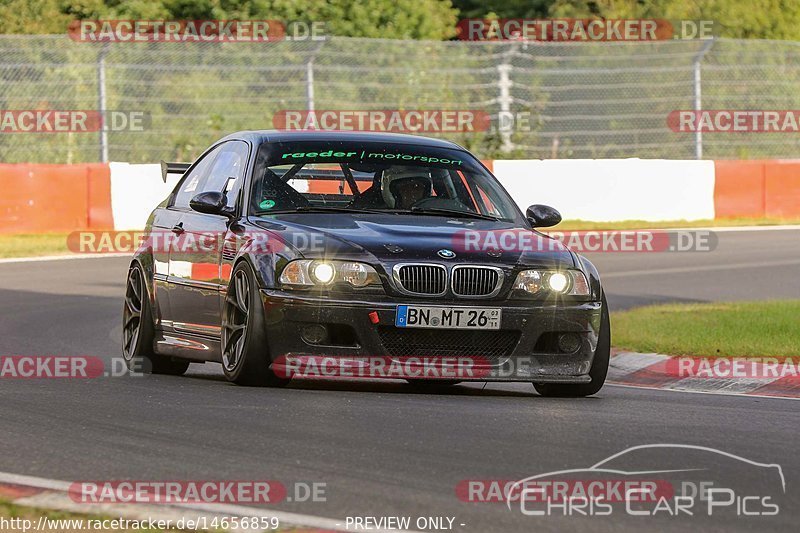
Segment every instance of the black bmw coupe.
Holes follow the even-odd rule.
[[[281,386],[298,377],[399,377],[414,383],[447,385],[463,381],[526,381],[547,396],[588,396],[602,389],[611,355],[609,314],[597,270],[589,261],[536,230],[558,224],[562,218],[554,208],[533,204],[524,214],[488,169],[464,148],[446,141],[416,136],[370,133],[246,131],[223,137],[192,164],[162,163],[163,177],[172,172],[183,174],[175,189],[150,215],[142,244],[129,266],[123,315],[123,354],[131,369],[181,375],[191,362],[220,362],[227,379],[238,384]]]

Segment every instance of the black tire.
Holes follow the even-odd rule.
[[[595,394],[600,391],[605,382],[610,361],[611,333],[609,313],[605,296],[603,293],[602,300],[601,327],[598,342],[590,371],[591,382],[580,384],[557,384],[535,383],[533,385],[536,391],[541,395],[547,397],[585,397]]]
[[[183,375],[188,368],[189,361],[172,358],[156,354],[154,350],[154,325],[149,297],[143,271],[139,264],[135,263],[130,269],[128,274],[123,311],[122,351],[124,359],[128,368],[131,372],[173,375]]]
[[[280,387],[288,384],[291,380],[278,377],[270,368],[271,361],[266,337],[264,312],[259,295],[254,273],[248,263],[243,261],[236,266],[232,273],[222,313],[222,329],[221,344],[223,372],[228,380],[239,385]]]

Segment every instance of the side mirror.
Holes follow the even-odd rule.
[[[562,220],[560,213],[555,209],[547,205],[533,204],[526,211],[526,217],[531,223],[533,227],[551,227],[559,224]]]
[[[219,215],[230,217],[234,212],[227,207],[227,199],[225,193],[217,191],[206,191],[198,194],[191,199],[189,204],[192,209],[201,213]]]

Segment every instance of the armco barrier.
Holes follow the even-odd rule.
[[[83,229],[113,229],[113,224],[110,191],[110,171],[108,165],[94,164],[59,165],[51,164],[0,164],[0,229],[0,233],[27,233],[64,232]]]
[[[800,160],[755,160],[751,161],[715,161],[715,183],[714,200],[717,218],[745,217],[786,218],[800,218]]]
[[[595,221],[645,220],[649,221],[741,217],[800,218],[800,160],[754,161],[627,160],[497,160],[484,162],[496,175],[522,209],[533,203],[549,204],[560,210],[565,218]],[[162,181],[159,165],[113,163],[66,165],[24,164],[0,164],[0,181],[3,193],[0,203],[0,233],[66,232],[87,229],[137,230],[143,227],[150,212],[173,188],[179,177],[170,175],[166,184]]]
[[[788,161],[764,161],[765,175],[765,216],[777,218],[800,217],[800,161]]]

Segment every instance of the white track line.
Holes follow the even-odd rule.
[[[586,232],[590,233],[607,232],[633,232],[637,231],[670,232],[707,231],[720,233],[743,232],[782,231],[800,231],[800,224],[796,225],[781,225],[741,226],[716,226],[693,227],[694,226],[665,228],[659,227],[649,227],[645,224],[640,227],[623,228],[593,229],[577,229],[561,230],[556,227],[541,230],[543,233],[554,232],[562,232],[566,233],[577,232]]]
[[[236,505],[198,503],[200,504],[161,505],[147,504],[147,512],[163,510],[165,517],[172,517],[181,509],[186,509],[225,516],[231,515],[248,517],[261,516],[276,517],[282,526],[289,525],[301,527],[309,527],[337,531],[348,531],[344,520],[339,520],[302,514],[278,511],[267,508],[259,508]],[[62,481],[10,473],[0,472],[0,483],[5,483],[65,493],[70,490],[71,483]],[[63,498],[38,498],[34,496],[19,499],[14,502],[34,506],[39,500],[43,503],[48,501],[59,504],[48,507],[72,511],[92,512],[88,503],[76,509],[71,498],[64,493]],[[99,510],[107,514],[110,506],[100,506]],[[391,530],[391,533],[415,533],[396,530]],[[130,510],[130,503],[125,505]],[[151,514],[150,517],[158,518]]]
[[[607,382],[606,386],[629,388],[644,390],[652,390],[669,392],[674,393],[705,394],[713,395],[730,396],[761,399],[790,400],[800,400],[800,397],[791,397],[764,395],[758,394],[734,393],[730,392],[708,391],[686,390],[656,387],[657,386],[644,386]]]
[[[48,479],[29,476],[10,473],[0,472],[0,483],[5,483],[56,491],[68,491],[72,483]]]
[[[666,274],[691,273],[694,272],[744,269],[767,267],[774,267],[800,265],[800,259],[791,259],[789,260],[734,263],[727,263],[681,267],[642,270],[620,271],[616,271],[604,274],[601,274],[601,279],[616,278],[631,276],[642,276]]]
[[[761,226],[732,226],[710,227],[696,227],[674,228],[662,229],[658,231],[702,231],[725,232],[746,232],[769,231],[800,231],[800,225],[763,225]]]

